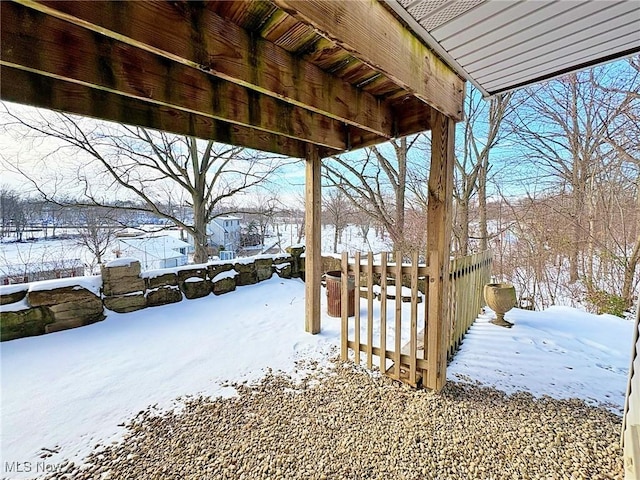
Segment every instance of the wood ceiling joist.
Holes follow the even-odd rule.
[[[455,120],[462,119],[464,91],[464,82],[432,52],[406,29],[378,0],[353,0],[346,2],[319,0],[270,0],[277,6],[298,20],[311,25],[319,32],[345,49],[371,67],[378,70],[429,105]]]
[[[247,126],[341,151],[347,148],[347,135],[344,123],[292,105],[206,73],[118,41],[37,11],[9,2],[3,2],[1,6],[3,37],[0,57],[4,64],[20,65],[28,70],[41,72],[45,75],[82,83],[129,97],[140,99],[243,126]],[[29,29],[21,28],[24,24],[31,25]]]
[[[374,133],[383,138],[391,138],[393,121],[390,106],[371,95],[327,73],[310,63],[220,17],[199,2],[84,2],[15,0],[19,3],[99,32],[110,37],[202,70],[210,74],[331,118]]]
[[[2,78],[1,92],[4,100],[50,109],[71,112],[89,117],[119,122],[126,118],[126,123],[206,139],[211,138],[230,145],[240,145],[262,151],[277,153],[292,157],[303,158],[306,154],[308,144],[301,141],[247,127],[232,124],[189,112],[161,105],[154,105],[138,99],[124,97],[105,90],[94,89],[88,86],[38,74],[4,65],[1,70]],[[338,152],[334,150],[320,149],[321,155],[330,155]]]

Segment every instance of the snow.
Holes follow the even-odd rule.
[[[102,284],[102,279],[100,275],[94,276],[85,276],[48,280],[29,283],[29,292],[50,290],[68,287],[77,287],[73,289],[85,288],[96,295],[99,295]]]
[[[23,299],[19,301],[4,305],[0,305],[0,312],[15,312],[25,310],[31,308],[26,299],[27,298],[23,298]]]
[[[494,386],[504,392],[528,391],[537,396],[546,395],[556,398],[580,398],[592,404],[606,405],[619,414],[624,404],[626,378],[630,362],[629,351],[632,341],[633,325],[630,321],[609,315],[595,315],[569,307],[555,306],[540,312],[515,309],[507,313],[505,318],[515,324],[511,329],[498,327],[488,322],[494,316],[490,314],[481,315],[464,338],[462,347],[448,367],[448,378],[466,380]]]
[[[212,283],[213,283],[229,278],[235,278],[238,274],[238,272],[234,270],[232,270],[228,271],[222,272],[218,274],[213,278]]]
[[[185,283],[198,283],[206,281],[205,279],[198,277],[190,277],[185,280]]]
[[[0,286],[0,295],[7,295],[15,293],[24,291],[24,292],[28,291],[28,284],[20,283],[18,284],[6,285]]]
[[[123,258],[118,258],[110,261],[105,264],[105,267],[109,268],[120,267],[127,267],[131,265],[133,263],[139,262],[140,261],[136,258],[130,257],[121,257]]]
[[[106,320],[86,327],[0,343],[1,375],[1,465],[5,469],[5,462],[39,461],[43,448],[59,451],[45,461],[52,465],[69,458],[77,462],[99,444],[104,445],[121,438],[124,423],[153,404],[159,411],[180,407],[179,399],[194,395],[231,396],[236,392],[226,382],[255,382],[270,369],[296,374],[295,360],[312,359],[324,364],[336,353],[340,337],[340,319],[326,316],[326,296],[322,293],[322,333],[313,336],[304,332],[304,282],[274,277],[258,284],[239,288],[234,292],[121,314],[108,311]],[[567,307],[554,307],[540,313],[514,309],[506,317],[516,324],[509,330],[489,324],[489,314],[482,315],[472,327],[447,371],[449,380],[479,383],[509,392],[525,390],[537,396],[548,395],[557,398],[580,398],[594,404],[603,404],[618,414],[623,406],[633,328],[632,322],[609,316],[596,316]],[[361,299],[362,318],[366,318],[367,300]],[[395,310],[390,299],[389,312]]]
[[[50,239],[24,242],[0,242],[0,272],[4,271],[9,274],[17,269],[35,271],[42,271],[47,269],[64,268],[95,264],[95,258],[86,247],[79,245],[78,239]]]

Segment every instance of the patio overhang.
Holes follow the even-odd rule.
[[[305,159],[309,147],[317,148],[320,158],[429,129],[430,111],[436,109],[452,119],[461,119],[465,82],[376,0],[340,1],[226,1],[199,2],[41,1],[20,0],[1,2],[1,99],[199,137]]]

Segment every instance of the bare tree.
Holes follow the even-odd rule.
[[[329,186],[333,186],[342,192],[355,208],[367,214],[387,231],[394,245],[394,249],[405,249],[409,247],[404,236],[407,183],[409,177],[411,148],[419,141],[424,141],[424,135],[411,136],[390,141],[387,147],[383,146],[366,148],[359,152],[338,156],[323,162],[323,175]]]
[[[498,145],[505,133],[501,128],[502,122],[506,115],[515,108],[511,105],[512,93],[499,95],[488,101],[483,100],[478,91],[471,87],[465,101],[465,119],[462,125],[463,131],[461,148],[455,158],[455,173],[456,179],[454,187],[455,211],[455,223],[453,231],[459,246],[459,253],[464,256],[468,254],[470,243],[470,210],[472,199],[476,196],[478,205],[479,248],[482,252],[487,249],[489,236],[487,224],[487,184],[490,167],[490,153]]]
[[[247,210],[249,219],[255,226],[260,239],[260,244],[264,247],[265,240],[269,227],[274,225],[274,219],[280,208],[280,202],[275,193],[270,192],[266,193],[262,192],[255,192]]]
[[[579,255],[587,246],[587,241],[591,236],[589,219],[594,213],[593,205],[589,205],[595,180],[610,158],[602,148],[610,124],[627,108],[630,98],[604,91],[599,87],[606,83],[606,70],[600,68],[573,74],[538,86],[525,89],[518,94],[523,104],[509,120],[523,150],[523,157],[534,162],[538,168],[547,173],[558,188],[566,187],[571,194],[572,203],[569,214],[572,233],[569,249],[569,269],[570,283],[579,279]]]
[[[118,223],[114,218],[114,213],[111,209],[107,209],[98,207],[88,207],[83,209],[83,220],[82,225],[78,226],[78,237],[77,244],[87,249],[94,258],[89,267],[93,273],[96,266],[103,263],[103,257],[115,239]]]
[[[81,118],[65,114],[39,111],[34,115],[13,114],[5,104],[4,127],[40,141],[44,138],[55,138],[55,147],[43,156],[42,167],[63,155],[76,161],[75,166],[75,190],[80,190],[86,205],[108,205],[114,197],[137,198],[142,204],[123,204],[116,208],[144,211],[165,219],[181,227],[194,239],[195,249],[194,262],[205,262],[208,258],[206,225],[221,212],[234,213],[223,207],[231,198],[266,182],[282,164],[282,159],[236,147],[124,125],[118,125]],[[41,182],[36,181],[16,160],[4,158],[5,162],[24,175],[46,199],[55,200],[60,191],[47,191]],[[173,205],[186,204],[192,211],[191,221],[180,218],[173,209],[166,208],[168,198],[174,199]]]
[[[3,237],[15,232],[18,240],[21,240],[23,231],[26,225],[26,220],[23,208],[23,201],[18,193],[14,190],[7,186],[3,186],[0,190],[0,209],[1,225],[2,229],[0,235]]]
[[[617,240],[615,258],[622,264],[624,271],[621,295],[628,309],[633,305],[633,293],[640,279],[636,279],[636,272],[640,262],[640,55],[628,59],[629,70],[626,77],[617,82],[602,87],[606,92],[621,95],[625,98],[624,106],[620,110],[620,115],[607,125],[606,144],[612,148],[613,166],[608,172],[612,178],[610,184],[613,188],[604,189],[603,193],[613,197],[614,206],[611,210],[617,213],[627,211],[623,206],[624,200],[620,198],[626,192],[631,205],[630,211],[635,213],[635,218],[627,212],[616,227],[607,229]],[[613,215],[607,215],[608,219]]]
[[[333,253],[337,253],[337,246],[343,231],[349,224],[352,218],[353,208],[351,204],[342,191],[335,189],[325,190],[323,197],[323,220],[334,226]]]

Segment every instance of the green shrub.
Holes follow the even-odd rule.
[[[605,313],[615,315],[624,318],[625,311],[627,308],[627,304],[624,298],[616,294],[607,292],[603,290],[595,288],[591,288],[587,294],[586,301],[595,309],[596,313],[601,314]]]

